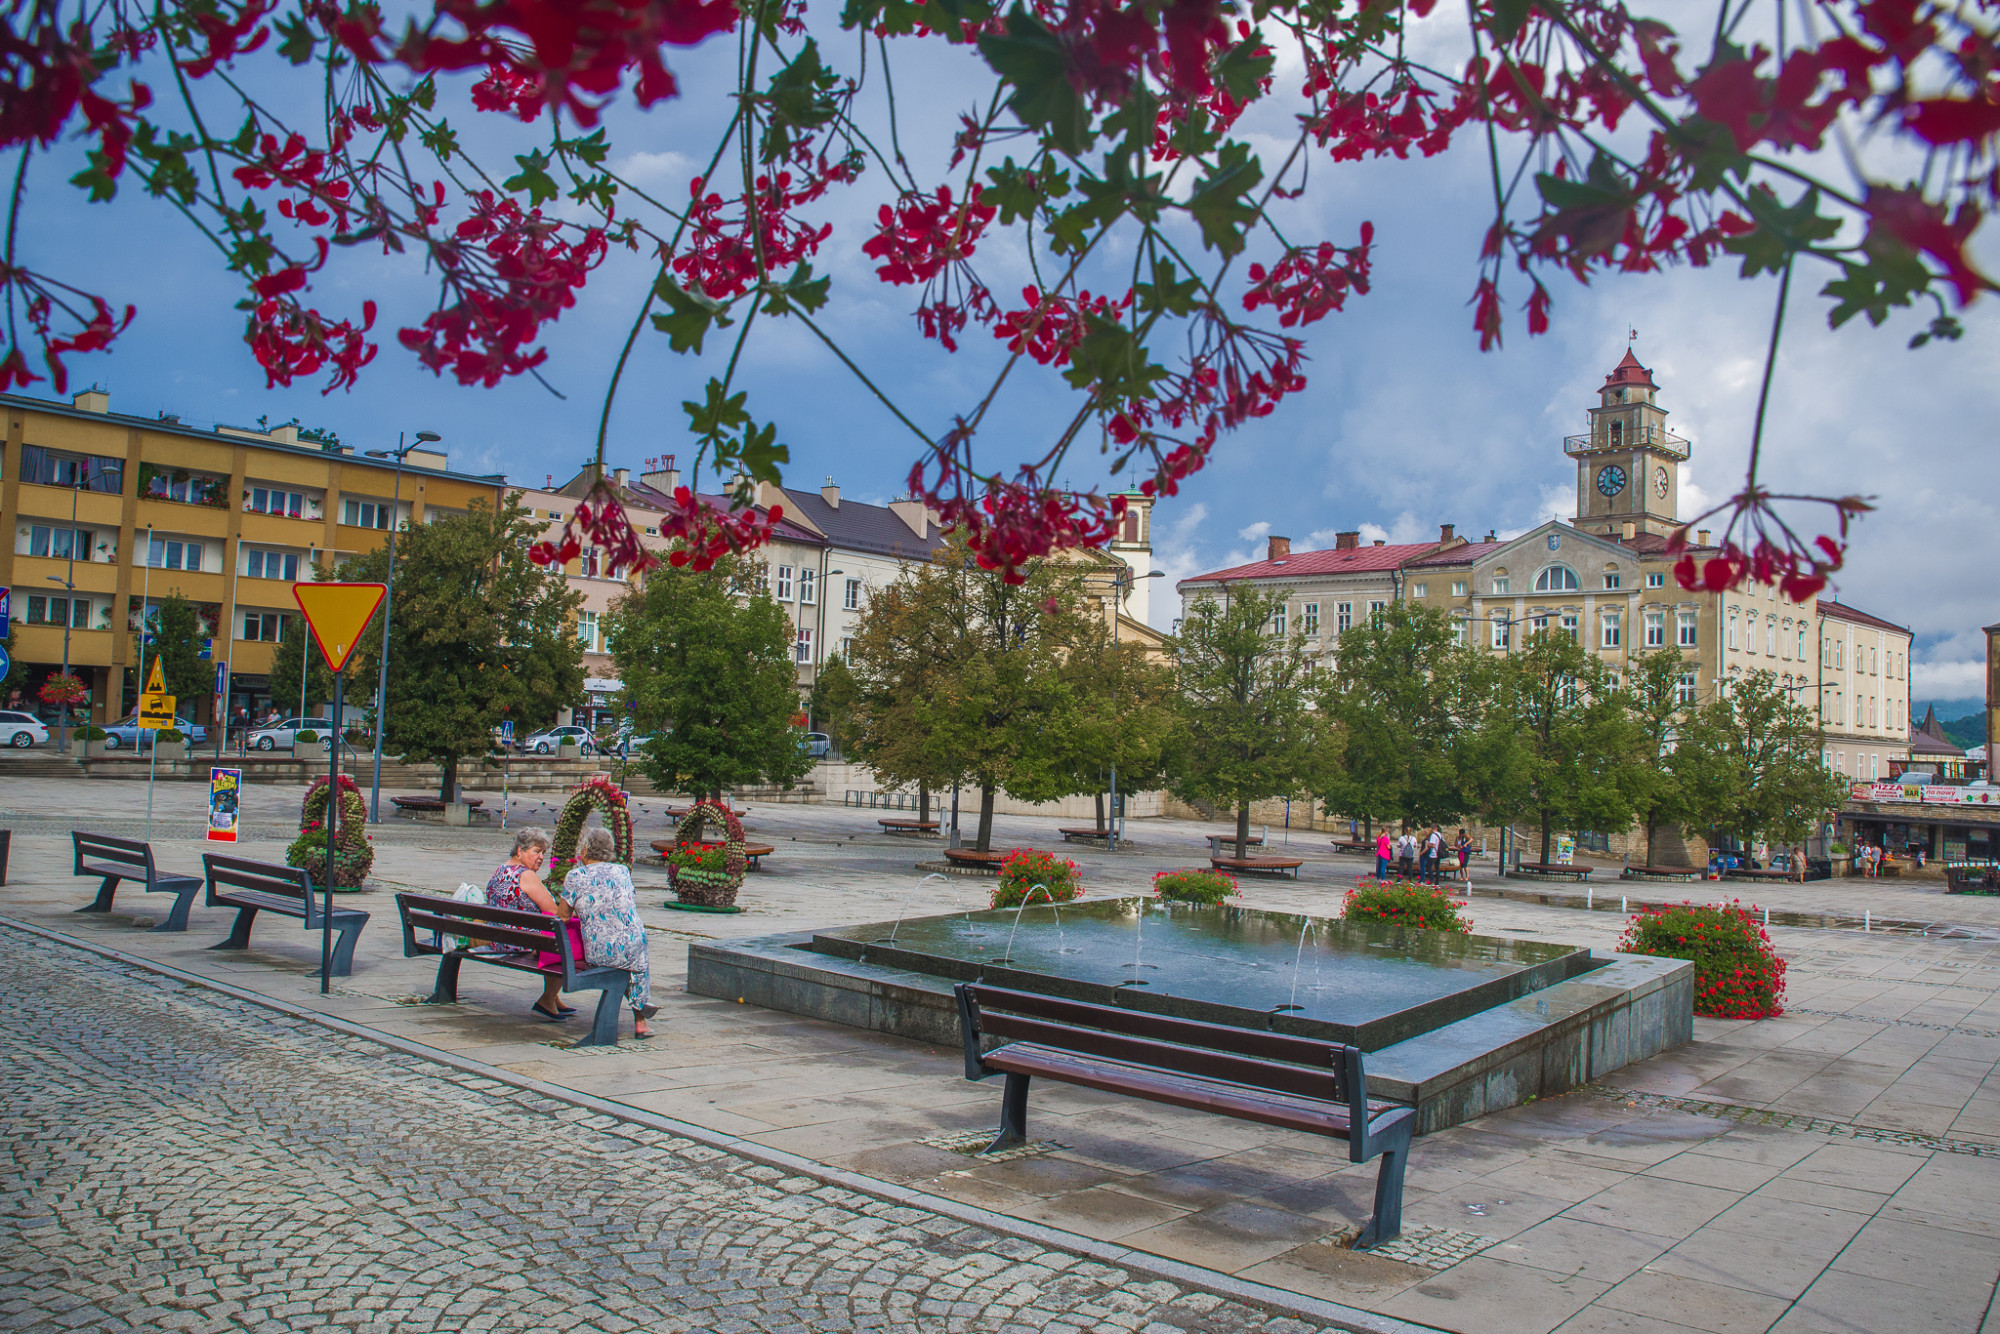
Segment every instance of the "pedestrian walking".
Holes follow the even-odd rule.
[[[1415,835],[1406,827],[1401,834],[1397,842],[1397,867],[1399,876],[1407,880],[1414,876],[1417,851],[1417,841]]]
[[[1379,833],[1376,844],[1376,880],[1387,881],[1391,858],[1393,854],[1391,836],[1386,828]]]
[[[1469,860],[1472,846],[1466,830],[1462,827],[1457,832],[1455,846],[1460,880],[1469,884]]]
[[[1435,886],[1439,884],[1442,858],[1444,850],[1444,838],[1440,826],[1433,824],[1425,837],[1424,848],[1424,860],[1426,864],[1426,883]]]

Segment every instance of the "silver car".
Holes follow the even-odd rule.
[[[48,727],[33,714],[12,710],[0,710],[0,743],[17,748],[28,748],[47,741],[50,735]]]
[[[250,730],[246,743],[249,748],[264,751],[271,751],[279,748],[294,749],[297,731],[312,730],[324,738],[329,730],[330,720],[322,718],[296,717]]]

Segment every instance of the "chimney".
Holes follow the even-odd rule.
[[[1497,540],[1495,531],[1490,531],[1483,537],[1483,542],[1487,544],[1494,544]]]
[[[1454,524],[1440,524],[1439,542],[1441,546],[1454,542]]]
[[[1358,547],[1359,535],[1358,531],[1336,533],[1336,550],[1352,550]]]
[[[1377,548],[1385,546],[1385,539],[1375,539],[1372,545]]]
[[[109,401],[108,392],[94,386],[73,396],[73,407],[79,410],[102,414],[108,413]]]
[[[631,473],[629,468],[621,467],[613,469],[614,482],[621,490],[629,486]]]
[[[1635,522],[1624,522],[1622,529],[1622,535],[1624,540],[1631,541],[1635,539],[1637,534],[1637,526]]]
[[[641,482],[647,486],[670,496],[681,486],[676,454],[669,454],[647,461],[651,467],[641,475]]]
[[[1700,547],[1708,547],[1710,543],[1710,529],[1697,530],[1696,537],[1696,544]]]
[[[1291,553],[1291,539],[1287,537],[1274,535],[1267,538],[1267,562],[1281,562],[1287,560]]]
[[[937,521],[937,516],[929,513],[921,502],[915,499],[904,497],[891,502],[888,508],[920,538],[929,538],[930,526]]]
[[[832,476],[828,476],[820,492],[824,502],[832,509],[838,510],[840,502],[840,491]]]

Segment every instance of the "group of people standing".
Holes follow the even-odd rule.
[[[1462,826],[1453,840],[1448,842],[1439,825],[1434,823],[1420,832],[1416,827],[1407,825],[1393,838],[1386,828],[1378,835],[1376,843],[1376,879],[1387,880],[1393,867],[1398,877],[1432,885],[1439,885],[1446,856],[1456,858],[1456,880],[1469,882],[1469,862],[1473,844]]]

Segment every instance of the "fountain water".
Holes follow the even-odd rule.
[[[890,935],[885,943],[894,946],[902,921],[907,912],[907,908],[917,895],[922,892],[923,885],[932,879],[948,880],[947,876],[939,872],[933,872],[922,877],[904,898],[901,904]]]
[[[1003,956],[994,962],[1001,964],[1011,964],[1015,936],[1019,929],[1021,914],[1033,900],[1036,893],[1040,892],[1052,905],[1054,901],[1046,885],[1037,883],[1025,894],[1022,901],[1017,907]]]
[[[1300,971],[1305,942],[1308,934],[1312,929],[1312,918],[1306,917],[1302,923],[1294,962],[1291,992],[1287,1004],[1273,1009],[1284,1011],[1297,1011],[1302,1008],[1296,1002]],[[1315,937],[1316,955],[1316,970],[1317,968],[1317,940]]]

